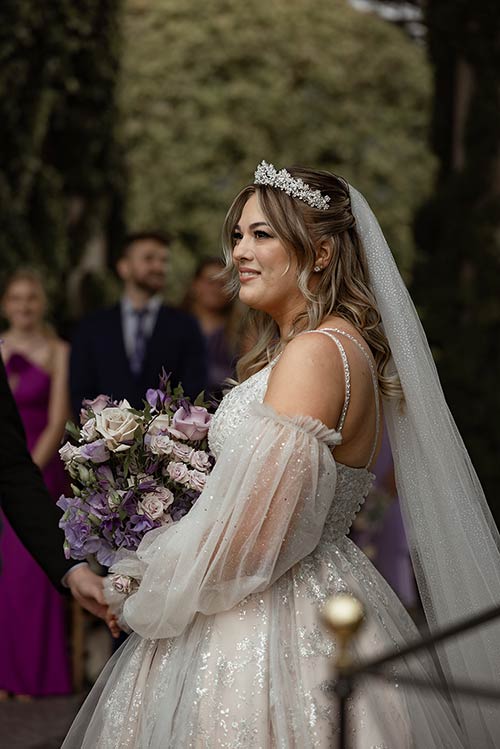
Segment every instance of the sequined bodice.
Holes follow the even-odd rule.
[[[263,402],[272,365],[270,364],[240,384],[231,389],[223,398],[212,420],[208,437],[210,448],[216,457],[220,454],[226,440],[230,438],[236,428],[249,418],[251,402]],[[334,498],[325,525],[323,539],[331,540],[346,534],[371,487],[374,477],[366,468],[354,468],[336,462],[337,470],[337,480]]]

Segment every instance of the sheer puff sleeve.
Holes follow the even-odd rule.
[[[325,520],[335,492],[336,466],[330,448],[341,441],[340,435],[314,418],[301,416],[290,417],[277,414],[270,406],[254,403],[249,417],[226,442],[203,492],[191,512],[177,524],[152,531],[146,535],[136,553],[142,579],[139,588],[124,604],[123,617],[128,626],[144,638],[155,639],[178,636],[198,612],[208,615],[230,609],[251,593],[263,591],[295,564],[314,550],[320,539]],[[112,568],[114,573],[130,574],[133,570],[125,560]]]

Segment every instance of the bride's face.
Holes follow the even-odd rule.
[[[303,307],[305,299],[297,287],[297,260],[289,254],[268,223],[260,207],[257,196],[253,194],[245,204],[238,223],[233,232],[233,260],[239,272],[240,287],[239,296],[242,302],[255,309],[261,310],[278,319]]]

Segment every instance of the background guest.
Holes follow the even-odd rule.
[[[418,605],[418,597],[396,486],[393,460],[387,428],[384,428],[381,447],[373,471],[376,477],[375,482],[353,524],[351,535],[356,544],[360,546],[394,590],[408,609],[415,610]]]
[[[42,281],[34,270],[18,270],[8,280],[1,298],[2,311],[10,326],[3,334],[2,354],[13,394],[26,432],[27,444],[34,462],[42,471],[44,481],[55,501],[67,488],[66,476],[57,451],[63,435],[65,422],[69,415],[68,370],[69,346],[55,334],[45,320],[47,301]],[[63,599],[27,551],[8,522],[4,520],[3,532],[0,541],[0,552],[3,566],[0,578],[0,686],[4,698],[8,692],[22,696],[37,696],[68,693],[72,690],[66,638],[65,608]]]
[[[194,397],[203,389],[206,382],[206,361],[203,337],[196,321],[192,316],[163,304],[162,297],[166,277],[169,239],[156,231],[131,234],[125,242],[122,253],[117,263],[117,272],[123,283],[123,294],[119,304],[95,313],[82,321],[74,336],[70,368],[70,383],[73,412],[78,415],[83,398],[92,398],[103,392],[117,399],[126,398],[133,407],[141,407],[147,388],[156,387],[162,368],[172,373],[172,385],[182,382],[185,392]]]
[[[208,374],[206,391],[218,397],[225,380],[233,375],[234,362],[237,356],[238,313],[237,304],[232,301],[225,287],[225,280],[222,274],[224,267],[222,260],[216,257],[208,257],[199,262],[183,303],[183,308],[192,313],[198,321],[205,339],[207,351],[207,366]]]

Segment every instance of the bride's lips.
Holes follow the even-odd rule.
[[[253,269],[244,267],[239,267],[239,277],[240,283],[244,283],[248,282],[257,278],[260,274],[259,272]]]

